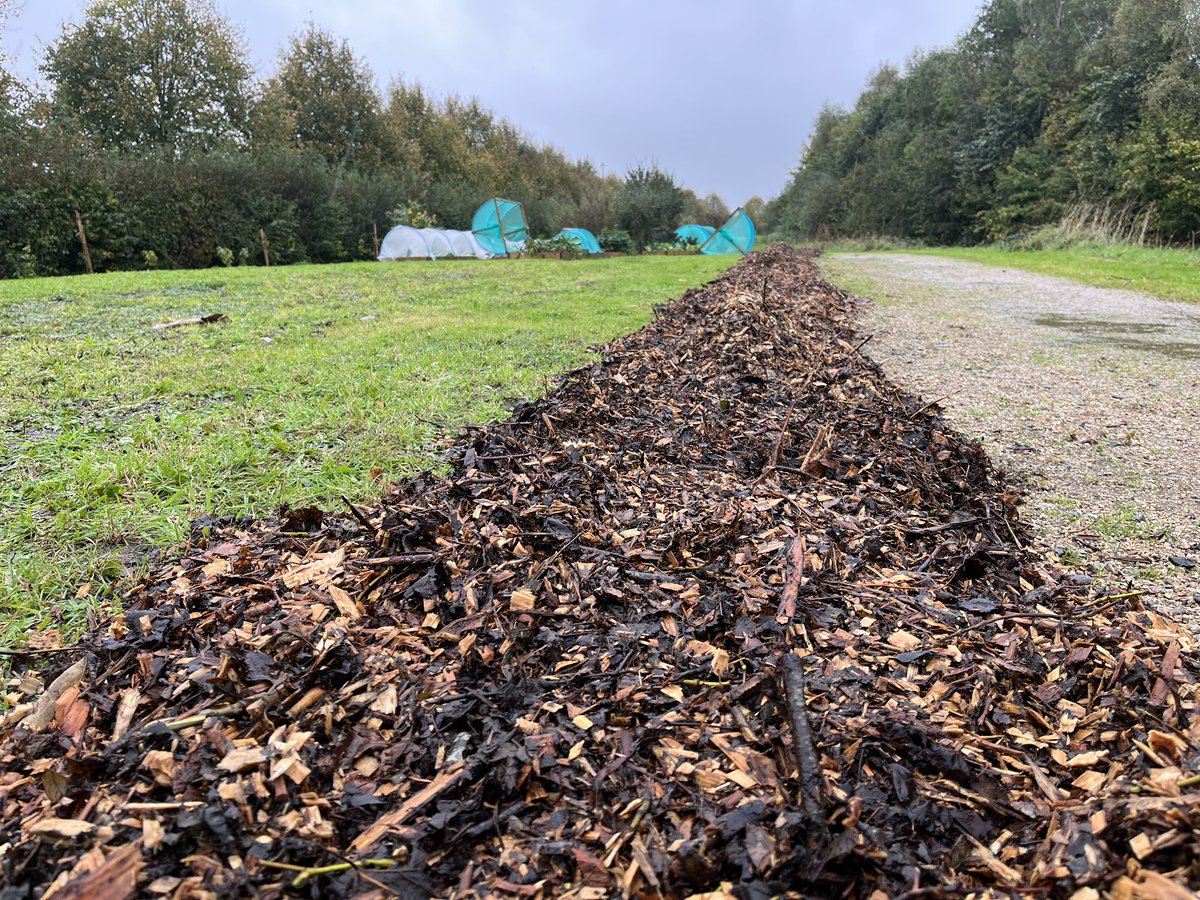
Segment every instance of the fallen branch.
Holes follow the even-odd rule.
[[[822,798],[823,782],[812,730],[808,719],[806,699],[806,684],[801,661],[794,652],[789,652],[782,657],[782,679],[793,739],[793,751],[797,762],[801,785],[801,804],[809,825],[811,836],[823,837],[826,831],[826,824]]]
[[[158,331],[191,325],[201,325],[210,324],[222,321],[227,321],[228,317],[221,313],[215,313],[207,315],[183,318],[163,323],[159,323],[152,326],[152,330]]]

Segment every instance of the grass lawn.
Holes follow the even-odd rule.
[[[944,248],[903,252],[927,253],[1068,278],[1090,285],[1131,290],[1166,299],[1200,303],[1200,252],[1175,249],[1158,249],[1127,247],[1075,247],[1059,250],[1037,251],[1017,251],[988,247],[976,248]]]
[[[649,256],[563,262],[552,260],[403,262],[119,274],[0,282],[0,643],[18,644],[27,631],[62,626],[68,634],[79,627],[89,605],[108,596],[112,584],[152,547],[166,547],[186,536],[189,520],[202,513],[257,516],[285,504],[342,508],[341,495],[363,502],[378,495],[382,484],[436,464],[433,439],[465,424],[504,417],[508,401],[542,394],[555,374],[591,359],[589,348],[645,324],[653,306],[714,277],[736,257]],[[154,331],[153,324],[218,312],[228,321]]]

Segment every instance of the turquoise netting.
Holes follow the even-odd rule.
[[[697,246],[703,245],[711,236],[715,230],[713,227],[697,224],[685,224],[675,230],[675,235],[680,242],[686,242],[691,238]]]
[[[700,253],[711,254],[748,253],[753,247],[756,237],[756,228],[747,214],[739,207],[722,226],[708,238],[700,248]]]
[[[495,255],[507,255],[523,248],[528,232],[523,206],[514,201],[494,197],[484,203],[477,211],[473,217],[471,229],[481,247]]]
[[[590,254],[597,254],[602,252],[599,242],[591,231],[581,228],[563,228],[556,237],[564,237],[570,240],[584,252]]]

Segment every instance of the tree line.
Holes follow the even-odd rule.
[[[718,225],[729,212],[718,196],[699,197],[654,164],[634,166],[625,177],[601,174],[588,160],[573,160],[552,146],[537,143],[513,124],[471,99],[432,97],[419,83],[396,80],[380,92],[374,74],[347,42],[312,23],[290,38],[270,76],[255,78],[241,33],[207,0],[93,0],[79,24],[68,24],[46,49],[39,67],[49,89],[41,94],[15,77],[0,52],[0,277],[78,273],[86,266],[74,213],[80,212],[96,270],[250,263],[334,262],[374,257],[376,240],[389,226],[410,221],[464,228],[483,199],[498,194],[524,203],[532,233],[551,234],[568,225],[599,233],[623,227],[637,246],[664,239],[682,219]],[[0,0],[0,28],[8,2]]]
[[[1164,241],[1193,241],[1200,230],[1200,4],[1193,0],[988,0],[972,27],[952,47],[915,56],[902,71],[885,65],[872,78],[851,110],[828,106],[820,114],[799,162],[783,192],[769,204],[768,217],[774,232],[797,238],[886,235],[939,244],[975,243],[1027,235],[1083,205],[1136,217],[1150,234]]]

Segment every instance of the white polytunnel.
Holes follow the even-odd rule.
[[[493,255],[482,247],[472,232],[455,230],[427,228],[419,229],[405,225],[393,227],[385,236],[381,244],[378,259],[382,261],[412,258],[422,258],[433,259],[450,257],[488,259]]]
[[[379,260],[393,260],[419,257],[433,259],[434,257],[425,238],[420,230],[406,225],[401,225],[393,228],[386,234],[380,246]]]
[[[424,237],[431,256],[435,258],[449,257],[454,255],[452,245],[443,231],[439,229],[429,228],[417,229],[423,238]]]
[[[472,232],[459,230],[445,230],[445,234],[453,249],[455,257],[473,257],[481,259],[491,258],[491,254],[480,245]]]

